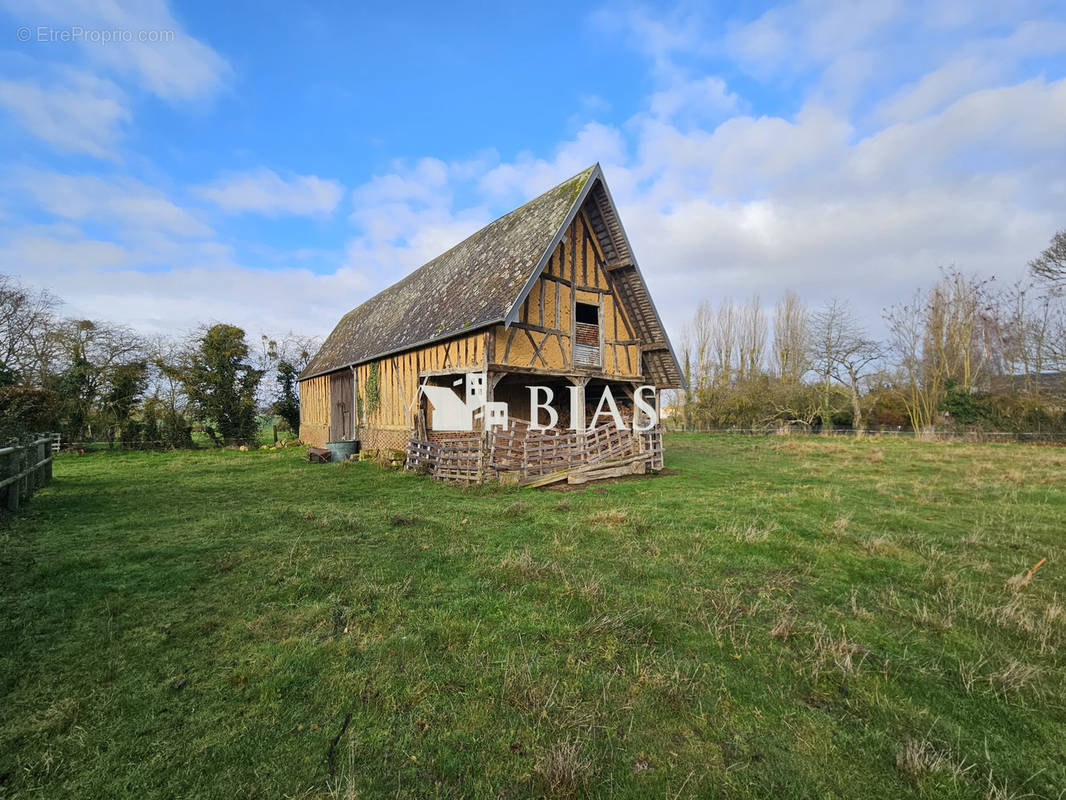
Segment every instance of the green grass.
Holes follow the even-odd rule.
[[[558,796],[683,797],[1060,797],[1066,785],[1066,548],[1066,449],[1004,445],[677,436],[667,439],[668,475],[564,491],[455,488],[366,464],[308,465],[299,451],[102,454],[58,459],[54,482],[0,532],[0,797],[499,797]],[[1043,557],[1049,560],[1024,587],[1007,583]]]

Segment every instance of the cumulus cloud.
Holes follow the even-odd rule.
[[[314,175],[294,175],[284,178],[266,167],[248,172],[227,174],[210,184],[191,188],[193,192],[229,213],[253,212],[269,216],[330,214],[335,210],[343,196],[343,186],[336,180],[324,179]]]

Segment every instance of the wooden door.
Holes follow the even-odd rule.
[[[354,408],[354,384],[352,370],[332,374],[330,382],[331,416],[329,441],[350,441],[355,439]]]

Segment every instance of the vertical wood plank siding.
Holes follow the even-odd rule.
[[[300,425],[299,438],[306,444],[317,447],[324,447],[329,438],[330,408],[330,375],[324,375],[299,382],[300,402]]]

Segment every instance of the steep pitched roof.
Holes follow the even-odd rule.
[[[510,325],[578,210],[584,205],[606,255],[615,287],[646,345],[644,359],[646,370],[659,386],[680,386],[681,373],[663,327],[640,274],[598,165],[594,165],[495,221],[393,285],[368,300],[342,318],[300,377],[304,379],[499,323]]]

